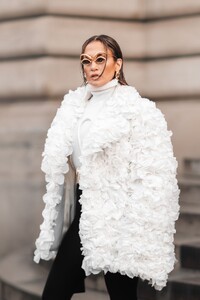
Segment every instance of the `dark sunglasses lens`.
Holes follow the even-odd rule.
[[[82,65],[88,65],[92,62],[88,59],[84,59],[81,61]]]
[[[97,64],[101,64],[105,62],[106,60],[106,58],[101,56],[102,57],[98,57],[95,61]]]

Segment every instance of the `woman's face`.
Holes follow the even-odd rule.
[[[81,60],[83,61],[83,68],[86,79],[88,83],[94,86],[98,87],[102,86],[112,80],[115,75],[115,73],[119,71],[121,67],[122,63],[122,59],[118,59],[116,60],[114,59],[112,51],[108,48],[106,49],[104,45],[99,41],[94,41],[89,44],[88,44],[84,52],[81,56]]]

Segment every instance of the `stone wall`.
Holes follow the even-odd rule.
[[[125,71],[128,82],[136,87],[142,95],[156,101],[166,117],[169,127],[174,133],[173,138],[174,150],[179,162],[179,173],[182,169],[182,158],[187,157],[200,157],[200,137],[199,133],[200,123],[200,86],[199,82],[200,74],[200,41],[198,37],[200,29],[200,4],[198,0],[167,1],[151,0],[117,0],[103,1],[75,0],[42,1],[12,0],[0,0],[0,146],[0,184],[1,190],[0,213],[0,235],[1,241],[0,256],[27,243],[32,247],[41,222],[42,198],[44,191],[44,177],[40,170],[41,155],[47,130],[64,93],[82,83],[79,61],[80,48],[85,39],[94,34],[105,33],[114,37],[121,45],[125,58]]]

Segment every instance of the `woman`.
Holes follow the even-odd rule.
[[[54,258],[59,245],[59,249],[48,278],[43,294],[43,299],[69,300],[75,292],[84,292],[84,277],[103,271],[108,292],[111,300],[124,299],[137,299],[137,287],[138,277],[151,283],[156,289],[161,290],[166,284],[169,272],[173,269],[175,260],[173,238],[175,231],[174,224],[178,217],[179,206],[178,201],[179,192],[176,179],[177,162],[174,157],[170,138],[171,132],[167,130],[167,126],[162,114],[151,101],[140,97],[136,89],[127,85],[123,72],[123,57],[119,46],[113,38],[104,35],[90,37],[82,46],[81,62],[85,85],[66,95],[49,130],[45,146],[42,170],[46,172],[47,192],[43,198],[46,205],[43,213],[44,219],[39,237],[36,242],[35,261]],[[60,244],[64,223],[69,227]]]

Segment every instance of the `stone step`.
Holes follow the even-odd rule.
[[[176,222],[176,226],[177,234],[183,235],[187,238],[186,239],[191,237],[192,238],[199,237],[200,235],[199,227],[200,225],[200,179],[196,178],[182,177],[183,178],[179,178],[179,186],[181,191],[180,196],[180,215],[178,221]]]
[[[24,291],[15,286],[13,286],[10,284],[6,282],[2,281],[1,283],[0,281],[0,297],[4,297],[2,298],[0,298],[2,300],[41,300],[41,296],[39,295],[35,295],[30,292],[26,291]],[[94,291],[87,290],[85,293],[77,294],[73,295],[72,300],[109,300],[108,294],[107,296],[106,293],[102,293]]]
[[[182,270],[178,269],[173,271],[169,276],[168,285],[161,291],[157,291],[148,284],[147,281],[139,281],[138,290],[138,300],[175,300],[199,300],[198,295],[200,288],[200,272],[196,271],[188,270]],[[100,276],[98,279],[100,286],[104,286],[103,278]],[[186,299],[183,297],[187,291]],[[97,291],[100,287],[96,286]]]
[[[37,300],[41,299],[42,292],[48,273],[48,269],[42,264],[35,264],[32,259],[33,256],[28,247],[10,254],[5,257],[0,262],[0,300]],[[75,294],[72,299],[75,300],[109,300],[109,299],[102,282],[100,284],[97,281],[94,283],[99,285],[98,291],[94,291],[95,287],[90,281],[94,281],[95,280],[87,278],[86,281],[86,293],[82,294]]]
[[[200,270],[200,240],[199,242],[191,243],[182,245],[180,248],[180,255],[181,263],[181,267],[186,268],[197,270]]]
[[[200,229],[199,231],[200,225],[200,207],[196,205],[192,206],[188,204],[189,205],[184,205],[180,210],[180,214],[179,218],[176,223],[176,230],[178,234],[181,234],[186,236],[187,237],[191,236],[192,237],[200,237]]]
[[[188,236],[184,234],[186,233],[179,234],[181,233],[176,233],[174,238],[175,250],[176,257],[177,261],[175,265],[175,271],[179,269],[180,269],[182,261],[181,256],[181,250],[183,245],[187,245],[200,243],[200,237],[192,236]]]
[[[39,265],[34,264],[29,250],[23,249],[18,252],[12,253],[1,259],[0,264],[0,274],[1,290],[0,299],[7,300],[38,300],[43,288],[45,278],[47,277],[47,271]]]
[[[177,181],[179,181],[180,195],[180,203],[181,207],[185,205],[195,205],[200,207],[200,178],[188,177],[182,177]]]
[[[175,243],[177,263],[175,266],[174,270],[170,273],[168,283],[166,288],[161,291],[157,291],[145,282],[140,281],[138,289],[139,299],[142,300],[195,300],[199,299],[198,297],[200,280],[200,272],[198,271],[180,269],[182,262],[182,255],[181,251],[183,245],[200,245],[200,237],[194,237],[190,236],[188,237],[184,234],[175,234]],[[189,296],[184,297],[185,293]],[[197,287],[195,283],[195,282],[197,282]],[[198,282],[199,277],[199,284]]]
[[[5,300],[39,300],[48,274],[48,268],[44,267],[44,263],[37,265],[32,260],[32,254],[30,253],[30,249],[24,249],[9,255],[0,261],[0,299]],[[200,286],[200,271],[181,269],[170,274],[168,283],[166,288],[164,288],[160,293],[150,286],[145,282],[140,281],[138,289],[139,300],[191,300],[199,300]],[[86,294],[75,294],[72,299],[75,300],[107,300],[109,299],[106,291],[104,282],[101,276],[96,279],[92,278],[86,278]]]
[[[200,179],[200,158],[188,158],[184,159],[184,172],[185,176],[190,176],[199,177]]]
[[[172,274],[169,281],[169,286],[168,295],[170,292],[171,296],[170,300],[180,300],[184,299],[185,300],[199,300],[200,290],[200,271],[188,270],[180,269],[180,270]]]
[[[139,292],[140,292],[140,300],[195,300],[199,300],[200,298],[200,271],[191,270],[187,270],[181,269],[181,270],[174,272],[170,275],[167,286],[161,291],[155,291],[151,286],[144,284],[146,283],[141,284]]]

